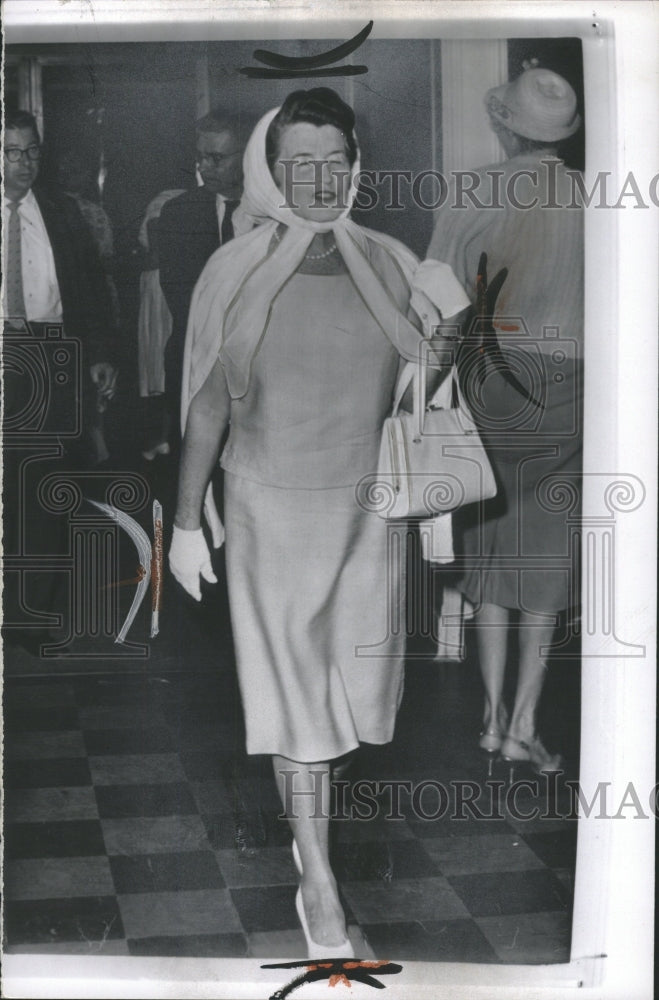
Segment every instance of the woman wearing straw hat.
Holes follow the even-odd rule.
[[[546,750],[537,731],[537,713],[557,614],[578,601],[568,564],[570,552],[566,512],[551,500],[560,484],[574,496],[573,515],[578,504],[581,451],[580,418],[583,329],[583,212],[574,204],[572,180],[559,156],[561,143],[576,133],[581,124],[575,93],[567,81],[551,70],[528,66],[517,79],[487,92],[486,103],[490,121],[509,160],[479,169],[475,191],[491,190],[495,180],[501,197],[455,210],[449,202],[439,213],[427,257],[448,263],[475,301],[477,297],[476,277],[482,252],[486,253],[489,275],[508,270],[491,319],[502,352],[482,369],[469,399],[498,479],[498,494],[479,511],[475,506],[462,511],[465,571],[458,585],[475,610],[480,667],[486,691],[480,749],[543,774],[561,769],[561,757]],[[512,616],[518,619],[519,669],[514,702],[510,716],[502,699]],[[467,383],[482,364],[474,351],[474,366],[465,365]]]
[[[354,485],[376,469],[381,427],[389,411],[402,358],[418,358],[421,322],[407,318],[417,259],[396,240],[357,226],[349,217],[359,165],[353,111],[329,88],[295,92],[260,120],[247,146],[244,161],[245,187],[237,223],[245,233],[211,257],[194,292],[186,345],[183,410],[184,435],[179,496],[170,561],[175,577],[199,600],[200,578],[214,579],[199,519],[204,495],[225,426],[231,424],[221,463],[225,471],[226,560],[237,663],[246,723],[248,753],[270,755],[294,839],[294,854],[301,881],[295,903],[311,957],[350,956],[353,952],[329,859],[329,783],[334,767],[363,742],[382,744],[390,742],[402,693],[403,637],[387,629],[389,600],[401,601],[402,592],[387,570],[387,523],[358,505]],[[435,268],[439,309],[449,317],[469,304],[463,291],[446,265]],[[208,499],[204,507],[218,545],[224,532]],[[380,642],[377,657],[360,656],[357,648]],[[428,300],[421,312],[434,313]],[[380,641],[389,632],[387,650]]]

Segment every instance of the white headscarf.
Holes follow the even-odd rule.
[[[184,426],[188,403],[204,383],[219,354],[232,398],[241,398],[248,390],[252,359],[265,332],[271,305],[285,283],[302,262],[315,233],[332,231],[339,251],[366,304],[398,352],[408,360],[418,360],[422,324],[427,329],[440,320],[431,302],[422,295],[423,314],[418,326],[411,322],[392,295],[389,278],[393,267],[411,290],[420,263],[414,254],[392,237],[358,226],[348,217],[358,189],[359,159],[353,165],[348,203],[337,219],[320,223],[299,217],[285,203],[268,167],[265,153],[267,128],[280,109],[274,108],[261,118],[248,142],[244,157],[245,194],[234,216],[236,229],[242,234],[218,250],[208,261],[193,294],[186,342],[182,420]],[[440,302],[433,298],[445,316],[452,315],[470,303],[449,267],[434,262],[434,267],[445,270],[438,281]],[[284,237],[270,250],[271,239],[280,222],[287,226]]]
[[[266,137],[270,125],[281,109],[273,108],[259,120],[246,146],[243,162],[244,186],[241,202],[233,216],[234,231],[238,234],[246,232],[254,226],[273,219],[288,226],[308,229],[312,239],[314,233],[328,231],[341,219],[347,219],[357,193],[356,184],[360,169],[359,152],[350,172],[350,187],[346,206],[337,219],[327,222],[315,222],[300,218],[284,201],[284,196],[275,183],[266,159]]]
[[[193,293],[187,330],[183,372],[181,421],[184,432],[190,402],[205,382],[218,357],[224,369],[230,396],[240,399],[248,390],[253,358],[266,331],[272,303],[293,272],[299,267],[316,233],[332,231],[338,249],[366,305],[400,355],[410,361],[419,362],[423,337],[441,320],[435,305],[445,317],[454,315],[470,303],[449,266],[436,261],[420,264],[415,255],[396,239],[355,224],[348,216],[357,192],[359,157],[352,168],[350,190],[345,210],[334,220],[319,223],[299,217],[286,203],[271,174],[266,159],[266,133],[279,108],[274,108],[261,118],[250,138],[244,154],[244,195],[234,215],[234,230],[240,234],[213,254],[206,265]],[[412,298],[399,305],[391,291],[393,284],[408,286]],[[272,238],[280,222],[287,226],[284,237],[271,248]],[[418,327],[406,315],[409,304],[419,315]],[[424,277],[423,290],[414,290],[416,275]],[[208,494],[204,511],[211,522],[209,502],[213,498]],[[392,281],[392,272],[405,280]]]

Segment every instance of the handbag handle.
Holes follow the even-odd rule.
[[[402,399],[410,384],[414,381],[413,402],[413,414],[418,418],[425,412],[426,400],[426,383],[424,367],[417,362],[408,361],[401,375],[396,390],[392,412],[392,416],[397,416]]]
[[[415,433],[415,440],[417,440],[416,430],[420,436],[424,432],[426,410],[427,406],[425,368],[417,362],[407,362],[399,380],[393,405],[392,416],[397,416],[402,398],[409,386],[413,381],[413,410]],[[469,418],[473,420],[470,409],[467,404],[460,386],[457,368],[455,363],[448,374],[442,381],[432,398],[433,408],[442,409],[452,409],[453,398],[457,396],[458,406]]]
[[[409,386],[414,376],[418,366],[417,362],[408,361],[399,378],[393,403],[392,416],[397,416],[403,396]]]

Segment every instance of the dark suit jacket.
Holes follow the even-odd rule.
[[[54,257],[55,267],[62,303],[64,331],[67,336],[79,338],[82,344],[84,365],[89,365],[101,361],[113,361],[116,356],[116,332],[113,328],[109,293],[98,253],[86,223],[75,200],[64,194],[35,186],[33,190],[46,227]]]
[[[220,236],[217,219],[216,196],[206,188],[202,186],[186,192],[168,201],[163,207],[158,224],[158,236],[160,283],[173,319],[172,338],[182,346],[184,340],[192,292],[207,260],[220,245]]]

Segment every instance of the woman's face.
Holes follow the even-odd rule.
[[[280,134],[279,153],[274,169],[274,179],[286,202],[296,215],[317,222],[333,221],[345,210],[350,186],[350,164],[346,153],[343,133],[331,125],[316,126],[309,123],[301,122],[286,126]]]

